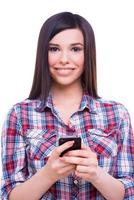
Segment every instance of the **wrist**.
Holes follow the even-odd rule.
[[[90,182],[94,185],[99,184],[97,183],[101,182],[101,179],[102,175],[104,172],[102,168],[98,166],[96,171],[96,175],[95,176]]]
[[[39,170],[37,174],[40,186],[44,187],[42,188],[46,187],[47,184],[48,190],[56,181],[56,179],[50,175],[50,172],[49,174],[46,168],[47,167],[43,167],[43,168]]]
[[[55,173],[54,173],[46,166],[45,166],[41,169],[42,171],[42,176],[44,176],[46,180],[49,180],[50,184],[53,184],[58,180],[56,176],[55,177]]]

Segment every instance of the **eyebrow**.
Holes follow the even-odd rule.
[[[72,43],[71,46],[77,46],[75,45],[85,46],[83,44],[78,42],[79,43]],[[54,46],[59,47],[61,45],[54,43],[49,43],[49,46]]]

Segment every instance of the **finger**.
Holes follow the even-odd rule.
[[[77,165],[76,168],[76,172],[81,173],[88,173],[89,171],[89,166]]]
[[[57,157],[59,157],[63,151],[64,151],[69,148],[73,145],[74,141],[69,141],[65,143],[55,148],[56,149],[52,152],[52,156]]]
[[[92,156],[97,156],[97,155],[94,151],[93,152],[89,146],[86,146],[82,144],[82,145],[81,149],[86,150],[92,154]]]
[[[79,177],[80,178],[87,180],[87,179],[89,176],[89,174],[87,173],[83,173],[75,171],[75,175]]]
[[[60,169],[59,169],[58,173],[61,175],[62,174],[67,173],[71,171],[75,171],[76,167],[75,165],[69,165],[65,167],[64,167]]]
[[[80,157],[87,158],[92,156],[91,152],[88,150],[72,150],[68,152],[64,155],[67,156],[71,156]]]
[[[77,157],[86,158],[97,158],[97,157],[96,153],[91,151],[92,150],[86,149],[87,150],[83,149],[85,150],[82,149],[80,150],[73,150],[69,151],[64,155],[67,156]]]
[[[67,163],[78,165],[88,165],[88,163],[89,163],[87,158],[76,157],[70,156],[64,156],[60,158],[59,159]]]
[[[86,157],[82,158],[84,157],[69,156],[64,156],[61,158],[59,159],[67,163],[78,165],[83,165],[87,166],[90,165],[88,166],[96,165],[96,163],[98,163],[97,157],[95,153],[92,157],[90,157],[84,158]]]
[[[90,169],[96,169],[97,165],[98,167],[98,162],[96,160],[92,160],[91,164],[86,166],[82,165],[78,165],[76,166],[76,170],[77,172],[88,173],[92,170]]]
[[[91,153],[92,151],[90,147],[83,144],[81,145],[81,149],[90,151]]]
[[[81,172],[75,171],[75,175],[86,180],[96,179],[95,178],[97,177],[97,173],[95,169],[89,169],[89,171],[87,172]]]
[[[59,160],[58,162],[54,163],[54,166],[58,168],[60,167],[61,168],[67,167],[71,165],[72,165],[72,164],[64,162],[65,161],[61,161]]]

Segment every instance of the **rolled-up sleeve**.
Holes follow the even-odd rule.
[[[9,112],[4,123],[2,131],[1,144],[2,149],[1,153],[2,161],[2,171],[1,190],[1,199],[4,200],[8,200],[9,193],[10,193],[12,189],[18,185],[26,180],[27,174],[26,161],[25,148],[25,144],[21,131],[21,125],[16,113],[17,113],[13,107]]]
[[[125,195],[124,200],[134,200],[134,136],[130,120],[130,117],[128,111],[123,107],[122,112],[123,110],[121,125],[120,123],[120,128],[119,147],[117,163],[117,168],[119,180],[124,184],[125,190]]]

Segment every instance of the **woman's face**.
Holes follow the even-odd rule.
[[[81,84],[81,82],[80,78],[82,73],[83,73],[84,63],[84,40],[82,32],[78,29],[67,29],[57,34],[51,39],[49,43],[48,58],[48,62],[49,66],[50,74],[53,80],[53,84],[57,84],[61,86],[68,86],[74,84]]]

